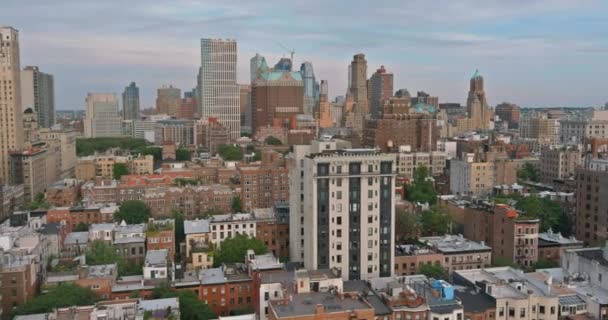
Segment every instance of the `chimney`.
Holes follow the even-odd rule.
[[[320,314],[324,314],[324,306],[321,304],[317,304],[315,307],[315,314],[320,315]]]

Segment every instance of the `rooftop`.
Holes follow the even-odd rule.
[[[323,306],[326,313],[347,312],[357,310],[373,309],[370,305],[359,299],[347,298],[342,299],[330,293],[320,292],[314,292],[312,293],[305,293],[293,295],[290,301],[283,302],[281,301],[270,301],[269,304],[279,318],[312,315],[316,314],[316,309],[318,305]]]
[[[482,242],[476,242],[465,238],[461,235],[445,235],[447,236],[427,237],[420,238],[420,241],[428,243],[434,247],[440,252],[449,254],[450,253],[467,252],[474,251],[472,252],[485,251],[491,251],[491,247],[487,246]]]
[[[99,278],[115,276],[117,275],[117,265],[115,264],[106,264],[102,265],[94,265],[86,266],[87,270],[87,278]]]
[[[87,231],[82,231],[84,232],[72,232],[68,234],[67,235],[65,240],[64,241],[64,245],[66,245],[87,244],[89,240]]]
[[[564,237],[559,232],[555,233],[550,229],[546,232],[540,233],[538,234],[539,240],[539,246],[545,246],[558,244],[561,245],[583,245],[583,241],[578,240],[573,237],[568,238]]]
[[[114,230],[115,226],[115,224],[111,223],[97,223],[95,224],[91,224],[89,230],[90,231],[99,231]]]
[[[145,266],[157,266],[159,267],[166,266],[169,253],[167,249],[161,249],[157,250],[148,250],[146,254],[145,261]]]
[[[187,234],[207,233],[210,232],[209,224],[209,220],[200,220],[196,219],[198,220],[185,220],[184,223],[184,233]]]

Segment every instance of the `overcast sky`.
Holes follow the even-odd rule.
[[[197,69],[200,64],[200,38],[233,38],[238,40],[238,78],[241,84],[249,81],[249,58],[259,51],[271,64],[287,53],[279,44],[295,49],[295,62],[312,61],[318,79],[328,79],[331,96],[344,94],[347,80],[347,66],[353,55],[360,52],[367,55],[369,76],[382,64],[395,74],[395,89],[406,88],[412,93],[423,90],[439,97],[440,102],[465,102],[468,88],[468,80],[477,68],[484,77],[489,104],[494,105],[503,101],[510,101],[526,107],[539,106],[598,106],[608,102],[608,0],[384,0],[380,1],[356,0],[333,1],[329,0],[221,0],[216,1],[192,0],[0,0],[0,25],[11,25],[20,31],[22,65],[36,65],[55,76],[57,109],[82,109],[86,92],[120,92],[133,80],[140,86],[143,107],[153,106],[157,87],[169,84],[188,90],[195,86]]]

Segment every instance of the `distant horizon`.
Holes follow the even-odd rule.
[[[608,100],[606,85],[608,42],[608,2],[599,0],[544,0],[522,1],[517,0],[459,1],[389,0],[378,4],[359,0],[347,2],[313,0],[289,4],[274,0],[225,1],[157,0],[125,4],[114,0],[60,0],[36,3],[9,0],[4,3],[0,15],[0,23],[20,30],[21,67],[34,65],[55,77],[56,106],[58,110],[83,110],[86,92],[113,92],[119,97],[126,85],[133,81],[140,87],[142,108],[153,107],[157,88],[170,83],[186,92],[195,87],[200,58],[200,38],[234,38],[238,44],[238,83],[249,84],[249,58],[260,52],[272,66],[282,56],[289,56],[288,47],[295,50],[295,69],[304,61],[312,61],[317,80],[328,80],[330,97],[344,95],[347,87],[347,67],[354,54],[364,53],[368,62],[368,77],[383,64],[395,77],[394,91],[405,87],[413,95],[418,91],[425,91],[445,102],[465,103],[470,77],[477,68],[484,77],[488,102],[493,106],[506,101],[525,107],[541,108],[568,105],[602,107]]]

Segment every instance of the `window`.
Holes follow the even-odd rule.
[[[526,310],[525,308],[521,308],[520,311],[520,317],[523,318],[524,318],[526,314]]]
[[[499,316],[502,317],[504,316],[504,307],[500,307],[499,310]]]
[[[514,307],[510,307],[508,311],[510,317],[514,317],[515,315],[515,309]]]
[[[539,313],[541,314],[545,314],[545,306],[539,306]]]
[[[550,314],[553,315],[554,315],[556,311],[555,306],[551,306],[550,309]]]

